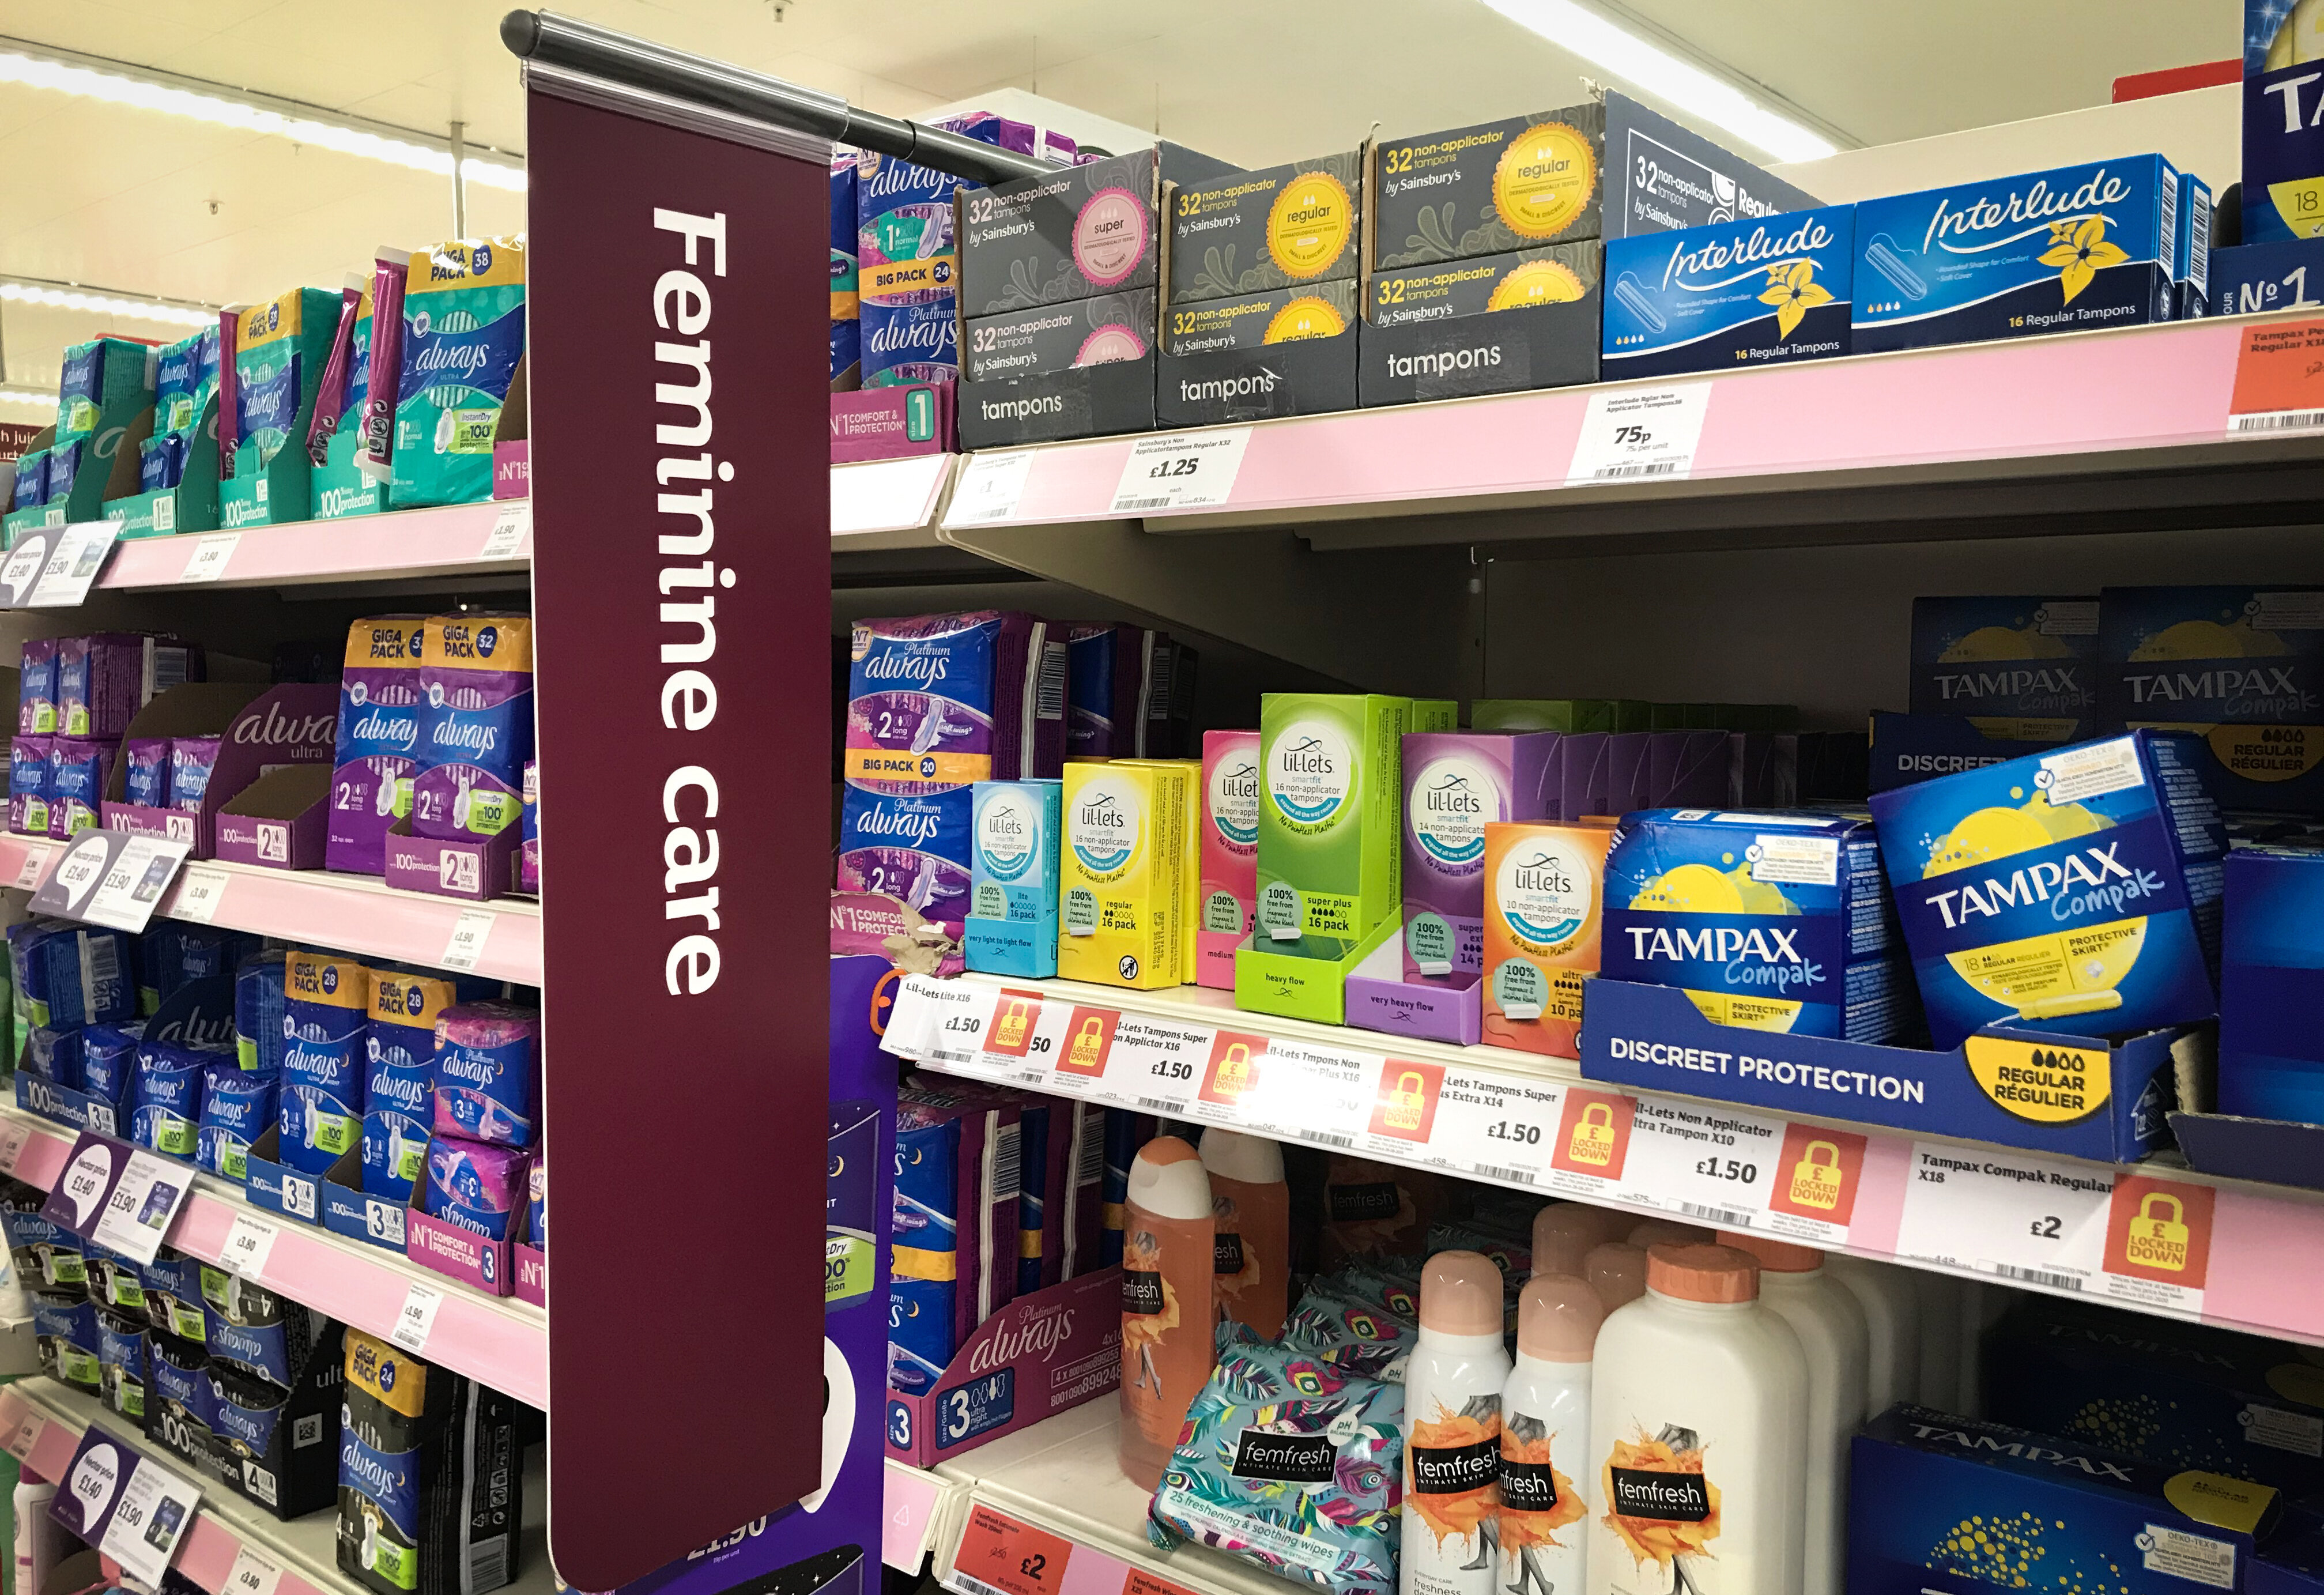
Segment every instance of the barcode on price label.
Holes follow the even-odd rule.
[[[2245,436],[2273,433],[2309,431],[2324,428],[2324,411],[2314,409],[2230,416],[2228,425],[2229,436]]]
[[[170,917],[207,925],[214,920],[231,877],[223,871],[191,865],[182,870],[169,910]]]
[[[410,1288],[388,1338],[415,1354],[424,1354],[436,1315],[443,1302],[443,1293],[429,1286],[415,1283]]]
[[[263,1271],[280,1231],[275,1225],[245,1212],[235,1216],[220,1253],[220,1264],[239,1276],[254,1280],[262,1279]]]
[[[444,968],[462,972],[475,971],[497,917],[493,911],[471,908],[463,910],[455,923],[439,963]]]
[[[530,514],[529,499],[503,502],[498,510],[492,528],[479,553],[479,558],[487,560],[506,559],[513,557],[530,530]]]
[[[0,1174],[14,1175],[23,1153],[32,1134],[32,1126],[13,1121],[0,1128]]]
[[[252,1549],[246,1543],[240,1546],[222,1595],[274,1595],[283,1575],[282,1567]]]
[[[49,854],[45,848],[36,846],[27,848],[21,862],[14,883],[17,889],[29,890],[34,889],[39,883],[47,864]]]
[[[216,582],[224,576],[240,540],[239,531],[201,537],[197,541],[180,577],[181,583]]]

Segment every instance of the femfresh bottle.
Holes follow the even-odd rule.
[[[1804,1565],[1800,1587],[1803,1595],[1842,1595],[1846,1575],[1847,1495],[1849,1439],[1868,1416],[1866,1386],[1868,1342],[1865,1316],[1849,1289],[1826,1276],[1821,1251],[1757,1235],[1723,1233],[1721,1242],[1750,1254],[1759,1261],[1761,1300],[1789,1324],[1799,1340],[1808,1372],[1808,1446],[1805,1469]]]
[[[1194,1147],[1167,1135],[1149,1141],[1139,1151],[1130,1171],[1124,1218],[1120,1457],[1123,1472],[1144,1489],[1152,1490],[1176,1446],[1187,1408],[1207,1380],[1214,1364],[1214,1226],[1211,1187]]]
[[[1576,1595],[1582,1586],[1590,1520],[1599,1495],[1588,1466],[1589,1416],[1593,1348],[1604,1313],[1596,1293],[1579,1277],[1536,1273],[1520,1295],[1517,1359],[1502,1396],[1501,1507],[1499,1518],[1499,1591],[1506,1595]]]
[[[1649,1250],[1646,1294],[1607,1317],[1597,1340],[1591,1400],[1590,1463],[1606,1496],[1591,1522],[1584,1581],[1588,1595],[1794,1595],[1801,1588],[1807,1426],[1807,1372],[1798,1339],[1784,1322],[1758,1301],[1758,1266],[1749,1255],[1723,1246],[1661,1246]]]
[[[1867,1415],[1876,1416],[1898,1402],[1915,1402],[1919,1399],[1920,1356],[1920,1303],[1911,1273],[1902,1268],[1832,1252],[1825,1256],[1825,1273],[1853,1295],[1864,1314],[1868,1331]]]
[[[1289,1194],[1277,1141],[1213,1126],[1203,1133],[1200,1157],[1209,1177],[1214,1222],[1214,1297],[1218,1317],[1248,1325],[1264,1339],[1279,1337],[1288,1310],[1289,1238]]]
[[[1628,1215],[1617,1210],[1569,1202],[1546,1206],[1535,1215],[1532,1231],[1533,1275],[1562,1274],[1584,1277],[1587,1255],[1597,1245],[1621,1239],[1633,1224]]]
[[[1647,1260],[1645,1249],[1622,1241],[1611,1241],[1592,1249],[1585,1258],[1584,1277],[1598,1295],[1605,1312],[1609,1314],[1641,1296],[1646,1289]]]
[[[1646,1249],[1658,1245],[1698,1245],[1713,1243],[1714,1232],[1707,1227],[1689,1224],[1660,1218],[1649,1218],[1634,1222],[1624,1238],[1631,1244]]]
[[[1505,1347],[1502,1276],[1497,1265],[1480,1252],[1454,1250],[1431,1256],[1423,1273],[1418,1337],[1406,1372],[1404,1498],[1402,1515],[1401,1588],[1403,1595],[1492,1595],[1496,1572],[1492,1525],[1499,1503],[1500,1398],[1512,1368]]]

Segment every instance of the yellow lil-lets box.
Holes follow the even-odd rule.
[[[1067,763],[1064,768],[1058,974],[1064,978],[1148,990],[1180,984],[1185,961],[1181,938],[1193,933],[1185,915],[1189,773],[1176,763]]]
[[[1576,1057],[1585,980],[1599,971],[1604,869],[1613,823],[1602,820],[1572,824],[1502,823],[1485,825],[1482,1025],[1486,1041],[1498,1045],[1565,1057]]]
[[[1180,916],[1177,921],[1181,959],[1180,983],[1197,984],[1202,888],[1201,844],[1203,826],[1203,761],[1199,760],[1111,760],[1113,764],[1154,765],[1180,770],[1185,776],[1185,813],[1182,823],[1179,868],[1182,880]]]

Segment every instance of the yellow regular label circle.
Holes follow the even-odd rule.
[[[1579,300],[1586,291],[1577,274],[1558,261],[1536,261],[1523,263],[1508,273],[1496,285],[1489,299],[1488,310],[1498,310]]]
[[[1299,339],[1338,336],[1345,330],[1345,322],[1335,308],[1323,299],[1304,296],[1291,300],[1270,319],[1262,340],[1267,345]]]
[[[1588,137],[1565,123],[1545,123],[1530,128],[1508,144],[1497,166],[1493,181],[1493,197],[1498,212],[1513,232],[1527,239],[1550,239],[1574,222],[1597,189],[1599,161]]]
[[[1346,187],[1330,173],[1304,172],[1283,187],[1269,211],[1266,238],[1271,259],[1287,275],[1296,279],[1313,278],[1337,263],[1353,236],[1354,209]]]

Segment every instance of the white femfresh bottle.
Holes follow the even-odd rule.
[[[1626,1238],[1629,1243],[1646,1249],[1660,1244],[1683,1245],[1710,1244],[1714,1242],[1714,1232],[1709,1228],[1661,1218],[1648,1218],[1636,1222],[1628,1231]]]
[[[1842,1595],[1846,1576],[1847,1496],[1850,1439],[1866,1419],[1868,1336],[1864,1314],[1849,1290],[1825,1276],[1823,1252],[1757,1234],[1722,1234],[1722,1242],[1751,1254],[1759,1261],[1761,1301],[1790,1325],[1800,1342],[1808,1374],[1808,1450],[1805,1467],[1804,1565],[1800,1587],[1803,1595]]]
[[[1599,1493],[1587,1464],[1592,1351],[1604,1311],[1595,1292],[1580,1277],[1536,1273],[1520,1295],[1517,1356],[1502,1397],[1500,1504],[1498,1528],[1500,1595],[1579,1595],[1582,1586],[1591,1517]]]
[[[1480,1252],[1454,1250],[1437,1253],[1427,1260],[1421,1283],[1418,1339],[1406,1366],[1405,1401],[1405,1479],[1401,1536],[1401,1595],[1492,1595],[1497,1569],[1493,1539],[1500,1457],[1500,1397],[1512,1368],[1504,1342],[1503,1283],[1499,1267]]]
[[[1584,1277],[1587,1254],[1596,1246],[1624,1238],[1636,1221],[1624,1212],[1565,1201],[1544,1207],[1535,1217],[1532,1228],[1532,1274],[1536,1277],[1556,1274]]]
[[[1608,1314],[1638,1298],[1646,1290],[1646,1254],[1644,1249],[1621,1241],[1610,1241],[1592,1249],[1586,1256],[1583,1275],[1600,1297],[1603,1309]]]
[[[1962,1283],[1946,1275],[1915,1269],[1913,1276],[1921,1310],[1920,1371],[1917,1387],[1919,1404],[1944,1413],[1960,1414],[1963,1409],[1961,1399],[1961,1344]]]
[[[1921,1305],[1910,1270],[1840,1253],[1827,1253],[1824,1265],[1828,1276],[1849,1291],[1865,1314],[1868,1332],[1867,1414],[1875,1417],[1896,1403],[1919,1401]]]
[[[1798,1339],[1783,1319],[1758,1302],[1758,1266],[1749,1255],[1723,1246],[1656,1246],[1649,1249],[1646,1294],[1607,1317],[1596,1343],[1591,1418],[1591,1474],[1605,1481],[1607,1497],[1591,1517],[1584,1581],[1588,1595],[1798,1595],[1803,1542],[1803,1462],[1807,1449],[1807,1372]]]

